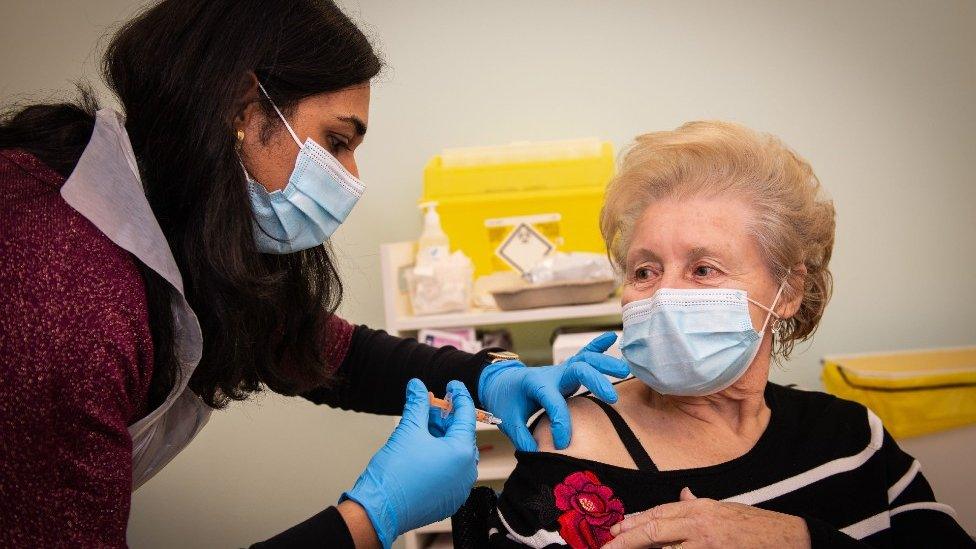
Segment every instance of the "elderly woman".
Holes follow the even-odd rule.
[[[543,417],[534,430],[540,452],[517,452],[518,463],[489,522],[491,546],[570,547],[901,547],[974,545],[946,505],[937,502],[916,461],[899,448],[875,415],[861,405],[821,393],[783,387],[767,381],[772,361],[787,358],[794,345],[814,334],[831,293],[830,257],[834,240],[834,212],[809,164],[776,138],[725,122],[691,122],[676,130],[642,135],[624,158],[621,171],[609,186],[600,224],[612,258],[624,275],[622,352],[635,377],[617,385],[619,399],[613,406],[587,396],[570,401],[575,435],[565,450],[553,449],[550,421]]]

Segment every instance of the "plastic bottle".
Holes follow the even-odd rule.
[[[447,258],[450,252],[449,238],[442,229],[439,215],[436,210],[437,202],[424,202],[419,205],[420,209],[425,209],[423,229],[418,240],[418,248],[415,271],[419,275],[433,275],[432,263]]]

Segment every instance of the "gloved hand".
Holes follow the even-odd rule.
[[[482,372],[479,382],[479,398],[485,409],[501,419],[503,423],[499,427],[513,442],[516,448],[523,451],[536,451],[537,444],[526,426],[527,419],[542,407],[550,417],[554,444],[557,449],[566,449],[571,439],[571,417],[565,397],[573,395],[583,384],[598,397],[610,403],[616,402],[618,396],[612,385],[603,374],[624,378],[630,373],[627,364],[622,360],[603,354],[616,341],[616,334],[608,331],[594,339],[579,352],[561,365],[538,367],[527,367],[519,361],[503,361],[490,365]]]
[[[428,429],[429,405],[427,389],[419,379],[411,379],[407,386],[407,399],[402,418],[386,444],[375,454],[351,490],[343,494],[340,500],[351,499],[364,508],[383,546],[389,548],[396,537],[405,532],[450,516],[464,503],[476,479],[478,455],[475,439],[475,416],[473,399],[461,381],[451,381],[446,387],[453,400],[453,412],[447,419],[447,430],[441,438],[433,436]]]

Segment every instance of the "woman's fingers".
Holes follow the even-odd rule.
[[[449,418],[444,416],[441,410],[436,407],[432,406],[429,408],[428,421],[428,430],[434,437],[442,437],[446,432],[447,428],[450,424]]]
[[[644,517],[644,520],[634,527],[619,534],[615,538],[605,545],[603,549],[642,549],[650,547],[660,547],[685,542],[694,535],[694,525],[692,520],[684,517],[668,518],[656,518]]]
[[[589,364],[602,373],[610,375],[614,377],[621,378],[627,377],[630,373],[630,369],[626,362],[618,358],[604,354],[590,351],[582,351],[570,361],[575,362],[583,361]]]
[[[506,420],[500,427],[501,429],[512,441],[516,449],[520,451],[533,452],[537,450],[538,446],[533,436],[528,429],[526,425],[518,423],[514,423]]]
[[[681,518],[687,518],[693,515],[692,502],[688,501],[680,501],[678,502],[666,503],[654,507],[643,512],[632,515],[613,525],[610,529],[611,533],[615,535],[637,528],[649,520],[663,520]]]
[[[406,402],[401,420],[399,425],[413,425],[427,430],[429,415],[429,397],[427,389],[423,383],[417,378],[409,380],[406,390]]]
[[[550,420],[554,447],[560,450],[564,449],[569,445],[571,438],[571,417],[565,397],[553,385],[541,385],[535,391],[534,397],[538,404],[544,408]]]
[[[616,332],[606,332],[591,340],[581,351],[590,351],[598,353],[603,353],[613,345],[617,338]]]
[[[456,440],[473,445],[475,441],[475,408],[472,397],[463,383],[457,380],[448,382],[447,391],[451,396],[453,409],[451,415],[452,420],[443,438]]]
[[[568,365],[566,371],[563,375],[563,379],[560,385],[560,389],[563,394],[571,393],[575,391],[580,385],[584,385],[598,397],[606,402],[613,403],[617,401],[617,394],[613,386],[605,376],[588,363],[584,362],[575,362]]]
[[[569,362],[585,361],[601,372],[615,377],[622,378],[630,374],[629,368],[625,362],[615,357],[612,357],[604,354],[613,344],[617,340],[617,335],[613,332],[606,332],[595,338],[582,348]]]

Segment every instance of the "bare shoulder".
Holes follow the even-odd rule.
[[[533,431],[533,435],[537,442],[539,451],[567,454],[571,454],[573,449],[578,449],[599,430],[596,426],[599,422],[599,417],[602,413],[598,406],[587,398],[579,397],[572,397],[566,401],[570,411],[572,423],[572,437],[570,445],[566,449],[560,450],[556,449],[553,443],[550,417],[546,413],[542,414],[537,425]]]
[[[572,436],[569,446],[564,449],[556,449],[553,443],[550,418],[544,413],[533,432],[539,451],[559,454],[626,467],[633,467],[633,463],[622,444],[605,412],[594,401],[584,397],[573,397],[567,401],[571,415],[572,427]]]

